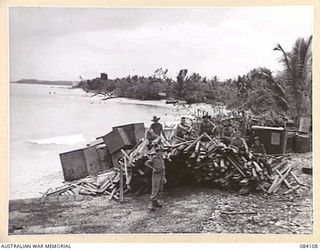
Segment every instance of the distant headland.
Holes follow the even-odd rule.
[[[46,80],[28,79],[23,79],[16,81],[11,81],[14,83],[31,84],[36,84],[53,85],[63,85],[72,86],[78,83],[75,81],[52,81]]]

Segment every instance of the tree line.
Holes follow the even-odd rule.
[[[217,76],[210,78],[204,77],[197,73],[189,73],[188,69],[181,69],[175,79],[169,78],[167,69],[159,68],[149,77],[134,75],[121,78],[109,79],[107,73],[101,73],[100,77],[93,79],[80,81],[78,86],[87,91],[91,91],[97,93],[112,93],[120,97],[132,98],[142,100],[156,100],[174,98],[172,99],[183,100],[189,103],[196,103],[203,102],[215,104],[216,102],[222,103],[229,108],[245,109],[249,109],[254,113],[259,113],[267,111],[281,113],[291,118],[298,123],[301,116],[311,116],[312,78],[312,35],[308,39],[300,38],[296,40],[295,44],[291,50],[285,51],[279,43],[274,49],[275,52],[280,52],[280,62],[283,66],[283,70],[278,72],[274,75],[269,69],[262,67],[256,68],[251,70],[246,74],[233,79],[228,79],[223,81],[219,80]]]

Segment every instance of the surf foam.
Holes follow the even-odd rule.
[[[61,136],[56,137],[39,139],[35,140],[29,140],[28,142],[35,144],[46,145],[50,144],[61,145],[73,145],[84,142],[85,140],[83,136],[83,134],[77,134],[73,135]]]

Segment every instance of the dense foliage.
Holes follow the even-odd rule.
[[[297,122],[301,116],[310,114],[311,106],[312,64],[311,37],[306,40],[301,38],[297,39],[296,43],[290,52],[285,52],[279,43],[274,50],[278,50],[282,52],[281,61],[285,67],[283,71],[274,76],[270,70],[266,68],[257,68],[253,69],[243,76],[238,76],[237,79],[230,79],[220,82],[217,76],[210,79],[204,77],[197,73],[188,74],[188,69],[181,69],[175,80],[167,76],[168,70],[160,68],[156,70],[152,76],[147,77],[134,75],[122,78],[108,79],[108,74],[102,73],[100,77],[90,80],[80,82],[78,86],[88,91],[107,93],[112,93],[118,96],[143,100],[152,100],[167,99],[171,98],[179,100],[183,100],[189,103],[205,102],[210,103],[222,103],[226,105],[230,108],[245,109],[250,109],[253,113],[274,112],[281,113],[291,117]]]

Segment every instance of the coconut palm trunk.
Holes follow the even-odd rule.
[[[312,70],[312,35],[306,40],[302,38],[297,39],[294,46],[290,52],[286,52],[279,43],[274,49],[282,53],[281,63],[282,62],[284,67],[286,79],[284,85],[285,92],[286,94],[286,98],[289,102],[291,112],[294,116],[293,118],[297,126],[299,125],[300,119],[303,116],[309,116],[311,112],[311,102]]]

